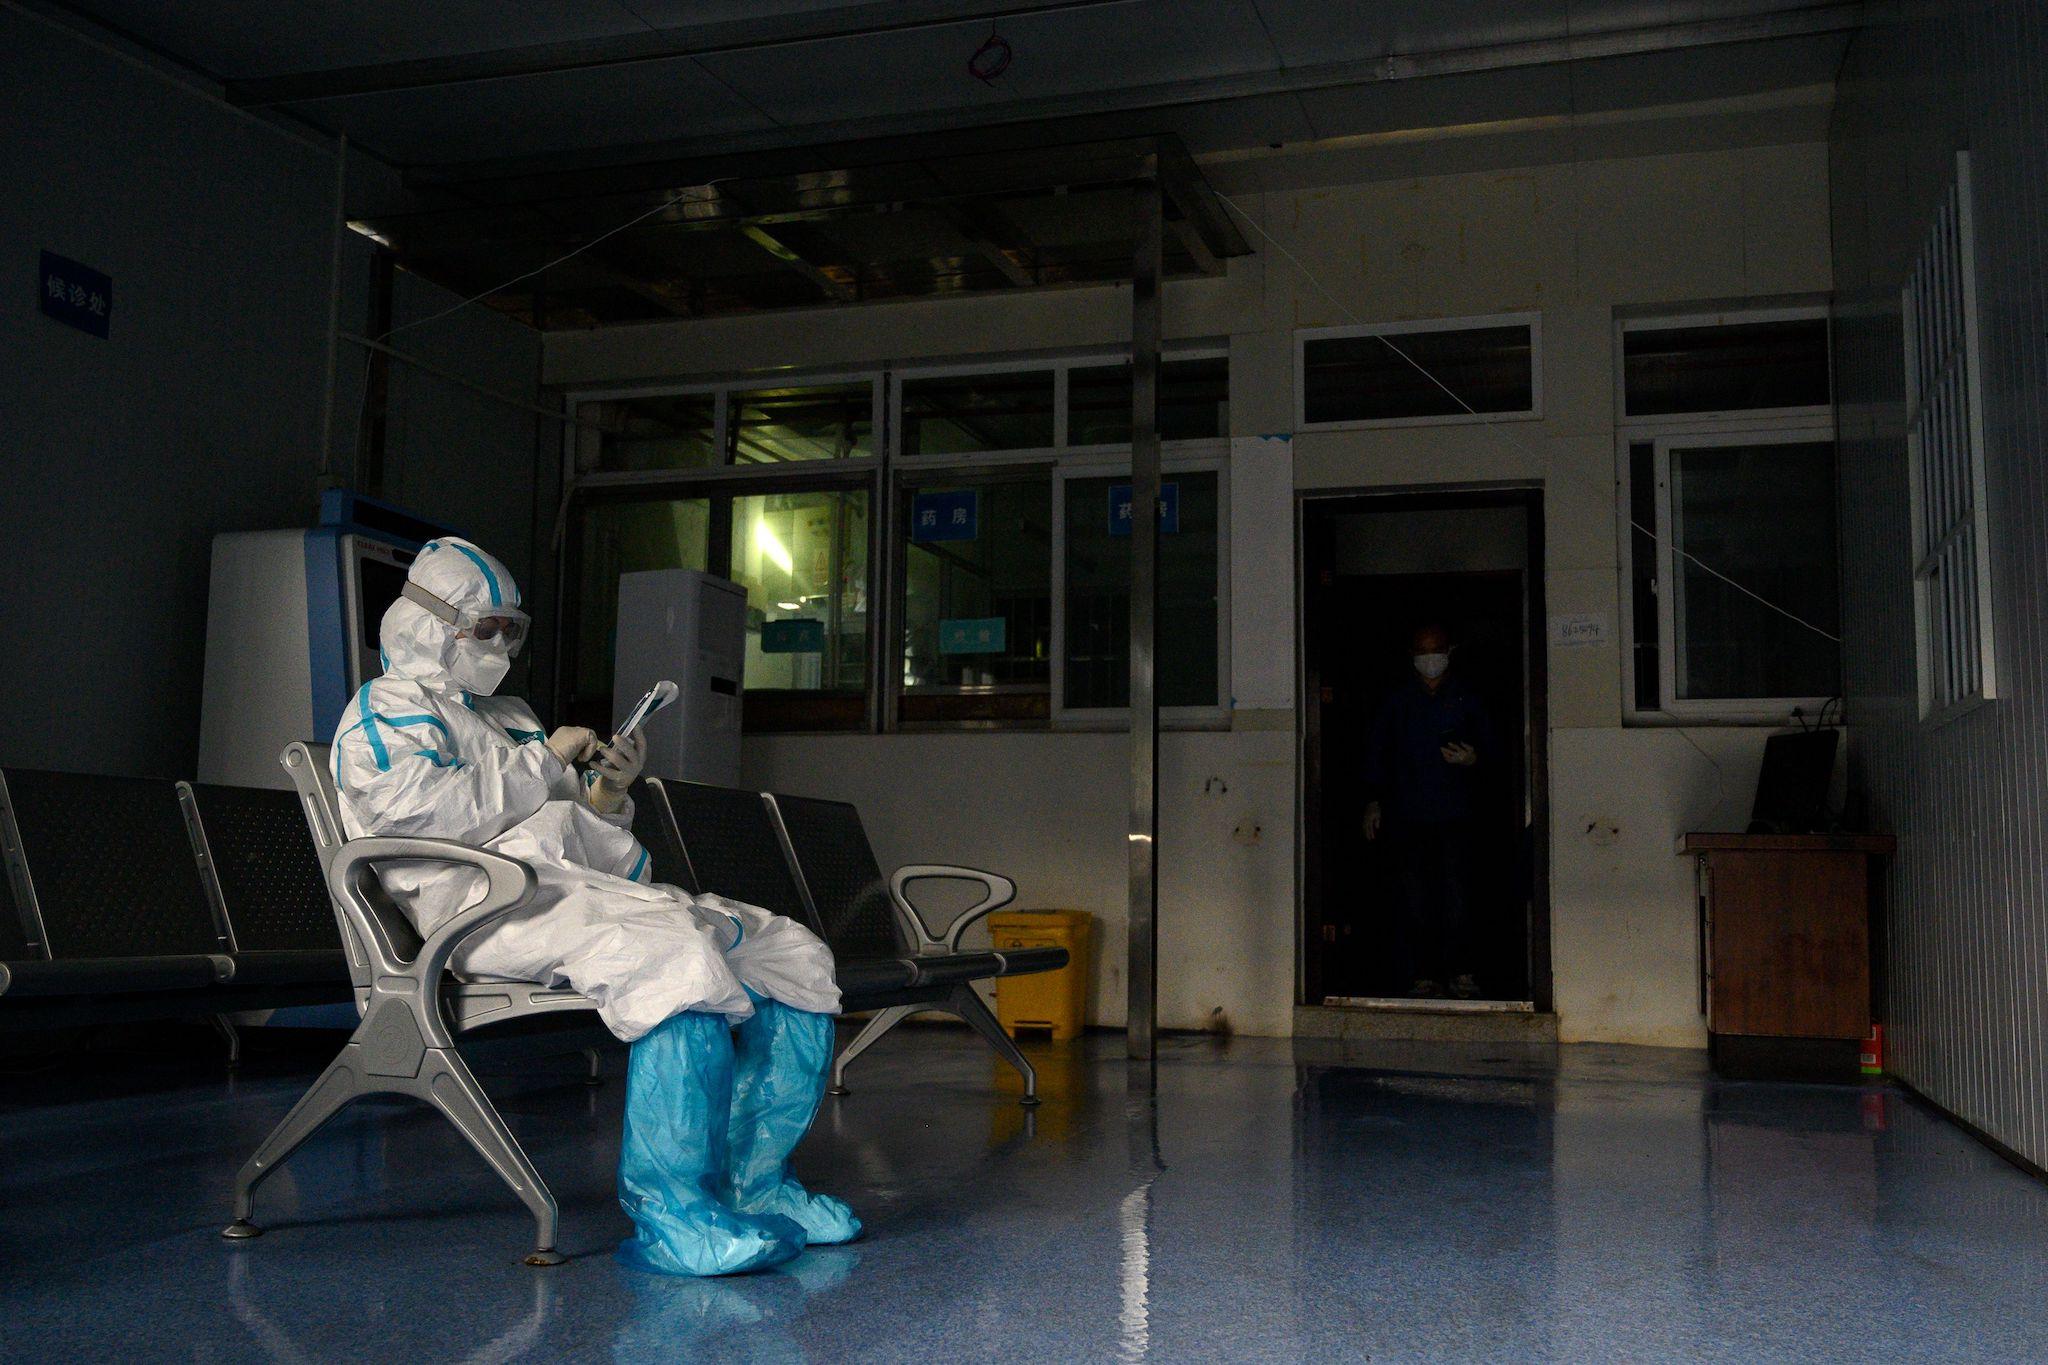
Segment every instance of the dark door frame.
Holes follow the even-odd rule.
[[[1296,563],[1296,678],[1298,698],[1296,824],[1296,1004],[1320,1005],[1321,999],[1308,999],[1308,930],[1322,901],[1321,815],[1321,685],[1310,673],[1308,598],[1311,555],[1328,542],[1324,531],[1331,518],[1355,513],[1412,510],[1470,510],[1517,506],[1525,512],[1527,540],[1525,650],[1529,788],[1532,848],[1529,965],[1530,996],[1538,1013],[1553,1010],[1550,893],[1550,829],[1545,561],[1542,484],[1519,482],[1298,490],[1295,499]]]

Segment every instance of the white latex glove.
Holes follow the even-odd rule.
[[[646,740],[643,732],[636,731],[622,738],[616,738],[609,744],[597,749],[589,763],[598,776],[598,783],[623,796],[645,768]]]
[[[1383,817],[1381,804],[1375,800],[1367,805],[1363,820],[1363,830],[1365,838],[1369,841],[1376,840],[1380,832]]]
[[[1471,767],[1478,762],[1477,750],[1473,745],[1463,742],[1453,742],[1441,746],[1440,752],[1445,762],[1457,766]]]
[[[598,742],[594,732],[584,727],[567,726],[557,728],[545,742],[546,747],[567,767],[572,767],[585,759],[596,750]]]

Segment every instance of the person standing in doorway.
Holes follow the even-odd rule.
[[[1453,644],[1441,624],[1419,626],[1409,642],[1415,676],[1382,704],[1370,732],[1364,773],[1369,800],[1362,825],[1366,840],[1383,842],[1393,856],[1397,887],[1396,966],[1416,999],[1450,995],[1467,1000],[1477,995],[1469,897],[1476,767],[1495,758],[1493,731],[1479,699],[1450,672]]]

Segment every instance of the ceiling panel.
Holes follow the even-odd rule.
[[[1566,112],[1570,109],[1570,77],[1565,67],[1520,67],[1491,72],[1378,83],[1303,93],[1302,102],[1321,139],[1394,131],[1455,127]]]
[[[789,15],[816,15],[838,10],[873,13],[872,0],[710,0],[626,0],[635,14],[655,28],[676,28],[736,21],[754,21]],[[975,8],[974,0],[960,0],[956,10],[967,11]]]
[[[1398,130],[1461,127],[1498,121],[1574,113],[1588,114],[1679,104],[1831,82],[1847,37],[1837,34],[1643,54],[1575,64],[1531,67],[1359,85],[1304,93],[1300,98],[1321,139]]]
[[[969,75],[966,62],[990,34],[989,20],[878,35],[852,44],[817,44],[706,56],[702,64],[785,125],[829,123],[957,109],[967,116],[1000,117],[1009,103],[1273,68],[1273,49],[1246,0],[1136,0],[1130,4],[1006,18],[992,26],[1012,45],[1013,65],[991,84]]]
[[[1334,4],[1326,0],[1255,0],[1287,64],[1296,67],[1366,59],[1392,54],[1408,55],[1672,25],[1742,18],[1811,7],[1800,0],[1378,0],[1372,4]]]
[[[768,128],[770,123],[688,59],[666,61],[319,101],[292,107],[318,124],[341,131],[378,154],[405,166],[430,166],[670,140],[705,139]]]
[[[1416,53],[1560,36],[1567,28],[1564,0],[1378,0],[1372,4],[1334,4],[1324,0],[1257,0],[1258,7],[1288,66],[1309,66],[1366,59],[1394,53]]]
[[[1824,34],[1815,36],[1726,45],[1599,60],[1577,64],[1573,78],[1578,109],[1583,112],[1673,104],[1815,85],[1832,85],[1848,40],[1847,34]]]
[[[1305,141],[1315,136],[1315,129],[1296,94],[1288,93],[1185,105],[1157,111],[1144,117],[1151,130],[1176,134],[1191,152],[1257,147]]]
[[[646,27],[616,0],[431,0],[177,0],[72,0],[70,8],[157,48],[220,79],[233,80],[443,56],[637,32]]]

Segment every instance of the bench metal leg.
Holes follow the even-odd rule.
[[[564,1259],[554,1248],[559,1210],[554,1197],[460,1056],[444,1049],[428,1048],[416,1082],[407,1081],[405,1089],[430,1103],[449,1118],[535,1216],[537,1226],[535,1250],[523,1259],[528,1266],[560,1265]]]
[[[891,1006],[877,1013],[861,1031],[840,1053],[834,1063],[829,1093],[839,1097],[850,1093],[844,1084],[845,1069],[850,1063],[903,1019],[924,1006]]]
[[[1024,1094],[1020,1102],[1025,1107],[1036,1107],[1040,1102],[1036,1089],[1035,1069],[1025,1057],[971,984],[962,984],[954,989],[946,1007],[982,1035],[992,1048],[1020,1072],[1024,1083]]]
[[[593,1047],[581,1049],[588,1066],[586,1084],[595,1088],[603,1083],[602,1057],[598,1049]]]
[[[225,1014],[216,1013],[210,1016],[212,1023],[225,1042],[228,1050],[227,1064],[230,1071],[238,1069],[241,1058],[241,1041],[239,1033],[233,1021]]]
[[[462,1058],[450,1050],[422,1048],[416,1076],[371,1075],[366,1066],[363,1046],[352,1041],[281,1121],[237,1175],[234,1204],[235,1222],[223,1231],[224,1237],[239,1240],[260,1236],[262,1230],[251,1221],[254,1189],[329,1119],[351,1101],[371,1093],[403,1094],[430,1104],[451,1121],[529,1209],[536,1221],[536,1247],[524,1260],[533,1267],[560,1264],[564,1259],[554,1248],[558,1217],[556,1201]]]
[[[260,1236],[261,1229],[251,1221],[254,1189],[341,1108],[371,1089],[361,1068],[360,1047],[352,1043],[345,1048],[258,1147],[237,1175],[234,1200],[234,1222],[222,1232],[225,1237],[238,1240]]]

